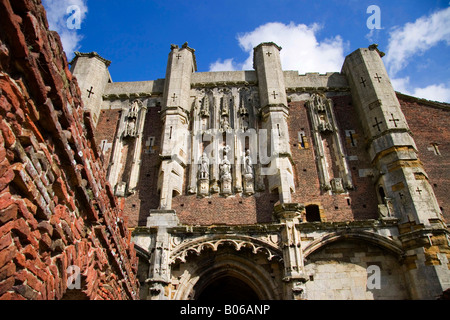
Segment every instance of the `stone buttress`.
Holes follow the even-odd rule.
[[[261,164],[265,165],[262,169],[261,173],[268,176],[269,185],[270,191],[278,189],[281,203],[287,203],[291,202],[291,193],[296,191],[293,181],[293,171],[291,161],[291,152],[289,142],[289,136],[287,120],[289,116],[289,111],[284,80],[284,75],[281,67],[280,52],[281,48],[273,43],[262,43],[254,49],[254,67],[257,73],[260,96],[260,101],[262,120],[262,129],[267,130],[268,140],[268,153],[270,160],[269,164],[260,157]]]
[[[442,214],[424,168],[417,154],[417,148],[381,58],[384,54],[378,50],[376,44],[366,48],[359,49],[347,56],[342,71],[347,77],[352,93],[354,103],[364,129],[367,149],[376,173],[374,181],[381,207],[386,207],[384,219],[399,219],[399,237],[406,253],[404,266],[411,296],[415,299],[438,296],[448,284],[450,280],[446,264],[438,264],[439,251],[448,249],[448,237],[443,220]]]
[[[158,183],[158,188],[160,191],[160,209],[171,209],[173,192],[181,194],[183,185],[184,174],[189,158],[188,152],[189,122],[190,105],[189,104],[191,80],[192,73],[196,71],[196,65],[194,51],[185,44],[181,49],[177,46],[173,45],[169,56],[166,77],[161,117],[163,124],[163,129],[161,143],[161,152],[160,156],[162,161]]]

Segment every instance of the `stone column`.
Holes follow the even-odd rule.
[[[304,268],[304,262],[300,232],[298,231],[296,226],[301,222],[301,213],[304,209],[304,206],[297,203],[291,203],[287,204],[282,204],[275,206],[274,210],[277,217],[282,225],[281,236],[283,254],[284,270],[285,292],[285,299],[289,299],[300,300],[305,298],[305,284],[308,280]]]

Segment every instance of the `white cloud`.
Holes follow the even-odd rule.
[[[73,52],[80,48],[80,43],[83,37],[78,32],[81,27],[82,22],[86,17],[88,10],[86,0],[42,0],[47,13],[47,17],[50,29],[58,32],[61,38],[64,50],[69,59],[73,56]],[[75,11],[68,9],[72,6],[76,6],[77,10]]]
[[[222,60],[220,59],[215,62],[211,64],[210,65],[209,71],[213,72],[218,71],[235,71],[239,69],[235,67],[234,59],[225,59],[222,63]]]
[[[450,45],[450,7],[418,19],[413,23],[407,23],[402,27],[397,27],[390,33],[390,37],[388,47],[386,58],[386,64],[392,76],[407,65],[412,57],[422,54],[426,51],[443,40],[448,45]]]
[[[423,88],[411,88],[409,76],[404,78],[394,78],[390,80],[395,90],[402,93],[416,97],[434,101],[450,103],[450,88],[444,84],[435,84],[429,85]]]
[[[291,23],[287,25],[282,23],[272,22],[263,25],[250,32],[238,35],[238,41],[240,46],[249,56],[244,63],[235,62],[233,59],[219,60],[210,65],[210,72],[215,68],[228,68],[227,71],[238,70],[249,70],[253,69],[253,48],[263,42],[273,42],[282,47],[280,55],[282,65],[284,70],[297,70],[301,73],[310,72],[318,72],[323,73],[327,72],[340,71],[344,60],[344,42],[340,36],[323,40],[321,42],[317,40],[316,33],[322,28],[316,24],[309,26]]]
[[[446,87],[443,83],[438,85],[430,85],[424,88],[417,88],[413,91],[415,96],[425,98],[425,99],[437,101],[450,103],[450,88]]]

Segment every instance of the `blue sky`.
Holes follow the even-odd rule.
[[[441,0],[403,1],[367,1],[345,0],[341,1],[265,0],[252,1],[246,0],[168,0],[164,1],[132,0],[128,1],[100,0],[42,0],[47,11],[51,29],[60,32],[68,59],[73,58],[73,51],[89,52],[95,51],[105,58],[112,61],[110,72],[114,82],[151,80],[165,77],[167,58],[171,43],[181,45],[187,41],[196,51],[198,72],[210,71],[251,69],[252,48],[261,42],[272,41],[283,47],[281,58],[284,70],[297,70],[301,73],[310,72],[329,72],[340,71],[345,56],[357,49],[375,43],[386,53],[384,60],[395,89],[404,93],[438,101],[450,102],[450,2]],[[366,22],[373,17],[374,11],[367,12],[370,5],[378,5],[381,29],[370,30]],[[67,8],[75,4],[80,10],[67,12]],[[79,22],[75,30],[73,22]],[[73,23],[71,28],[67,21]]]

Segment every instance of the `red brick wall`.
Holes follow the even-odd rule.
[[[136,193],[126,198],[124,205],[124,212],[128,217],[130,226],[145,226],[147,218],[151,209],[157,209],[159,205],[159,195],[157,191],[157,183],[160,166],[160,151],[161,141],[162,123],[160,119],[160,113],[161,107],[148,107],[144,128],[143,137],[143,146],[142,150],[146,150],[146,143],[149,137],[155,137],[155,141],[153,149],[153,153],[147,153],[144,151],[141,157],[141,165]]]
[[[296,191],[293,195],[293,202],[307,204],[319,204],[324,210],[324,218],[328,221],[338,221],[372,219],[378,218],[377,209],[378,203],[372,181],[369,177],[359,178],[358,169],[372,168],[362,142],[357,137],[363,137],[362,129],[352,105],[350,96],[339,96],[333,98],[336,119],[338,124],[346,155],[359,157],[357,161],[348,161],[353,180],[354,190],[350,190],[348,194],[341,194],[331,195],[320,190],[319,175],[315,158],[314,143],[311,133],[311,125],[307,109],[304,101],[290,103],[289,130],[292,156],[294,164]],[[299,148],[298,131],[304,131],[310,148],[304,149]],[[345,130],[354,130],[357,147],[351,147],[350,141],[346,139]]]
[[[49,31],[44,9],[39,0],[0,0],[0,133],[0,299],[66,299],[70,294],[67,269],[72,265],[81,268],[81,295],[91,299],[134,299],[139,296],[139,285],[136,278],[137,260],[128,230],[111,189],[107,183],[95,140],[90,115],[84,112],[79,89],[69,70],[59,37],[56,33]]]
[[[450,223],[450,200],[449,196],[450,192],[450,133],[448,129],[450,121],[450,105],[439,107],[405,98],[399,97],[402,110],[406,118],[419,152],[418,155],[423,164],[440,206],[447,223]],[[432,143],[437,143],[441,155],[437,155],[430,149]]]
[[[111,154],[113,147],[114,140],[119,122],[121,113],[121,110],[117,109],[113,109],[111,110],[102,110],[97,125],[95,132],[95,137],[98,144],[100,145],[102,141],[106,140],[107,142],[112,144],[110,148],[105,152],[103,154],[103,162],[106,170],[110,161]]]

